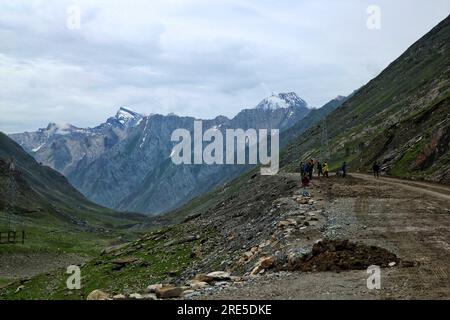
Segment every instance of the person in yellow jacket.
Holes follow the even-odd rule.
[[[327,162],[326,161],[323,165],[323,173],[324,177],[329,178],[329,166]]]

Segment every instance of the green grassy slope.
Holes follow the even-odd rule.
[[[37,276],[23,283],[25,287],[22,291],[16,293],[19,282],[11,284],[0,290],[0,300],[32,300],[36,299],[55,300],[81,300],[86,299],[87,295],[94,290],[100,288],[112,294],[141,292],[150,284],[170,281],[171,278],[180,275],[196,258],[191,254],[200,243],[212,235],[206,228],[201,231],[202,237],[194,241],[183,241],[184,237],[198,231],[183,225],[165,228],[150,234],[117,250],[102,254],[83,265],[81,270],[82,278],[82,290],[68,290],[66,286],[67,275],[66,270],[61,269]],[[129,260],[127,264],[121,267],[115,262],[119,260]],[[3,283],[9,283],[5,279]]]
[[[25,245],[0,245],[0,255],[11,253],[35,253],[42,252],[94,254],[99,252],[103,247],[115,241],[121,236],[132,237],[129,232],[130,228],[139,226],[148,219],[141,215],[116,212],[91,203],[81,194],[69,184],[65,177],[53,170],[38,163],[17,144],[4,134],[0,133],[0,231],[14,230],[26,232],[26,238]],[[12,174],[9,169],[10,158],[14,158],[16,167]]]
[[[319,124],[330,114],[338,108],[351,97],[340,97],[340,99],[334,99],[329,102],[319,109],[315,109],[310,112],[302,121],[300,121],[286,131],[281,133],[280,141],[282,147],[286,147],[293,140],[305,132],[309,129]]]

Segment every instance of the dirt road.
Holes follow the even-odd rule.
[[[326,221],[322,229],[324,238],[344,239],[385,248],[396,254],[404,262],[402,265],[382,270],[381,278],[382,288],[378,290],[368,290],[367,285],[368,275],[366,271],[307,273],[275,273],[263,275],[237,285],[231,286],[201,299],[450,299],[450,192],[448,187],[418,182],[413,182],[387,178],[376,180],[370,176],[359,174],[354,174],[345,179],[334,177],[328,180],[314,180],[312,190],[313,198],[318,199],[326,210]]]
[[[383,184],[387,183],[388,184],[399,187],[405,190],[412,191],[416,193],[421,193],[433,196],[442,199],[450,201],[450,187],[446,186],[423,182],[415,181],[411,181],[389,177],[382,177],[378,180],[374,181],[374,178],[370,175],[355,173],[351,175],[356,178],[370,181],[373,183],[377,182]]]

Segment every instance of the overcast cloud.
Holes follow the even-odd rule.
[[[141,0],[78,0],[1,0],[0,5],[0,131],[11,133],[45,127],[48,122],[67,122],[81,127],[97,125],[116,112],[121,105],[146,114],[152,113],[189,115],[201,118],[210,118],[221,114],[231,117],[245,107],[253,107],[263,98],[273,92],[295,91],[312,106],[319,107],[336,96],[348,94],[374,77],[412,44],[450,13],[450,0],[423,1],[419,0],[343,0],[339,1],[311,0]],[[381,30],[370,30],[366,27],[367,9],[370,4],[378,5],[382,10]],[[67,29],[68,8],[76,4],[81,10],[81,29]]]

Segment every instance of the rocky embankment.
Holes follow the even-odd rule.
[[[230,287],[238,287],[244,283],[250,283],[260,276],[268,274],[279,276],[292,272],[307,272],[357,270],[362,270],[372,265],[385,267],[397,265],[400,261],[395,255],[382,248],[353,243],[347,240],[328,239],[327,235],[337,224],[342,223],[328,213],[327,183],[315,184],[307,189],[300,188],[297,175],[266,178],[252,175],[248,182],[254,185],[249,194],[234,193],[225,201],[218,204],[216,208],[210,208],[210,214],[202,214],[190,217],[183,225],[194,234],[183,234],[179,240],[169,238],[171,233],[157,233],[148,235],[142,239],[155,239],[164,240],[166,248],[175,247],[181,244],[193,243],[191,255],[194,259],[192,263],[182,271],[160,283],[150,283],[148,287],[138,292],[115,292],[107,293],[96,290],[89,295],[88,299],[196,299],[208,296]],[[136,243],[116,251],[115,256],[126,256],[130,249],[142,247],[142,244]],[[211,230],[205,238],[205,230]]]

